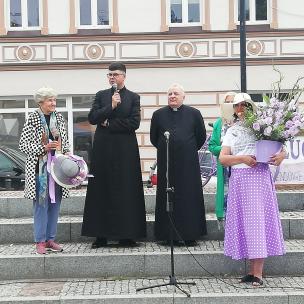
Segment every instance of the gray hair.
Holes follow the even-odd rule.
[[[54,89],[53,89],[49,87],[40,87],[42,88],[38,89],[34,96],[34,99],[37,104],[41,103],[42,102],[46,99],[52,97],[57,97],[57,94]]]
[[[220,101],[220,103],[224,103],[225,102],[227,97],[229,96],[233,96],[234,97],[237,93],[233,91],[228,91],[230,92],[227,92],[224,96],[223,100]]]
[[[168,93],[170,89],[176,88],[180,90],[181,92],[182,90],[183,95],[185,95],[185,91],[183,87],[184,86],[179,85],[181,84],[175,83],[171,85],[170,85],[167,91],[167,93]]]

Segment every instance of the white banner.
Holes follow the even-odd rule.
[[[276,168],[275,166],[272,170],[276,176],[275,184],[304,184],[304,137],[300,136],[286,143],[286,147],[288,154],[286,159],[282,163],[280,167]]]

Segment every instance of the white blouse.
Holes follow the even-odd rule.
[[[237,123],[228,129],[226,134],[223,139],[222,146],[230,147],[232,155],[256,155],[256,138],[253,132],[239,123]],[[250,167],[243,163],[232,166],[232,168],[248,168]]]

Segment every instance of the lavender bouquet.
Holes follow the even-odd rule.
[[[263,96],[263,105],[258,107],[257,111],[247,110],[245,114],[245,125],[253,131],[258,141],[259,140],[267,140],[278,141],[284,144],[287,140],[291,139],[301,131],[304,127],[304,113],[299,110],[299,99],[304,89],[303,87],[300,87],[300,82],[304,77],[299,77],[296,82],[288,93],[281,93],[280,85],[283,78],[280,72],[275,69],[280,75],[280,80],[273,84],[272,96]]]

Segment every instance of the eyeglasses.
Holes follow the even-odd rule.
[[[115,77],[115,78],[119,76],[120,75],[126,75],[123,73],[109,73],[108,72],[107,77],[112,78],[110,77]]]

